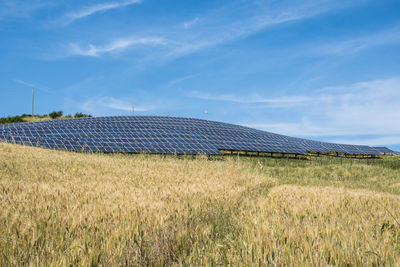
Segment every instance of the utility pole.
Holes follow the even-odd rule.
[[[132,103],[132,116],[134,116],[134,105]]]
[[[32,86],[32,118],[34,115],[34,89]]]

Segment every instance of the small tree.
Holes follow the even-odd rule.
[[[21,116],[14,116],[12,117],[8,116],[10,117],[0,118],[0,124],[13,123],[17,123],[24,122],[24,121]]]
[[[48,115],[53,119],[55,119],[60,117],[64,114],[63,113],[62,111],[53,111],[55,112],[52,112]]]
[[[89,117],[93,117],[91,115],[80,113],[82,112],[78,112],[73,116],[76,118]]]

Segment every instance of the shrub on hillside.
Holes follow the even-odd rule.
[[[89,114],[84,114],[80,112],[78,112],[73,116],[76,118],[89,117],[93,117]]]
[[[0,118],[0,124],[15,123],[24,122],[24,121],[21,116],[12,116],[14,117],[7,116],[9,117]]]
[[[56,119],[57,118],[62,117],[63,113],[62,111],[54,111],[55,112],[51,112],[49,115],[52,119]]]

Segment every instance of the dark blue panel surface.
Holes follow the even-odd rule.
[[[373,149],[377,151],[381,154],[388,154],[395,155],[399,155],[399,153],[390,149],[386,147],[373,147]]]
[[[221,154],[220,150],[306,154],[310,152],[339,152],[343,153],[376,155],[380,154],[379,150],[366,146],[361,146],[329,143],[285,136],[241,126],[219,122],[187,118],[146,116],[124,117],[109,117],[66,119],[36,122],[0,125],[0,140],[5,142],[49,148],[79,151],[140,153],[141,152],[149,153],[204,154]]]

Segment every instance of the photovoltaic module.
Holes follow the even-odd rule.
[[[213,121],[189,118],[150,116],[119,116],[115,117],[104,117],[65,119],[0,125],[0,138],[3,142],[55,149],[76,151],[142,153],[179,154],[198,154],[219,155],[224,151],[272,152],[274,153],[306,154],[312,152],[319,152],[324,153],[333,152],[369,155],[379,155],[380,153],[377,149],[367,146],[330,143],[286,136],[242,126]]]

